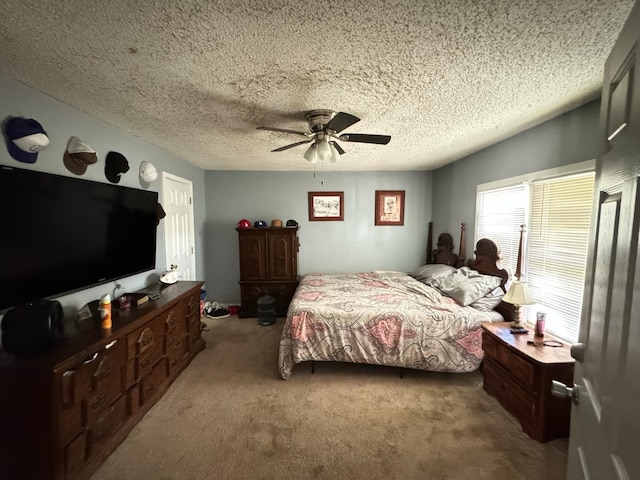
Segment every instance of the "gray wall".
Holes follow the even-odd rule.
[[[203,171],[160,148],[132,136],[120,129],[109,125],[93,117],[0,74],[0,121],[4,121],[9,117],[19,117],[34,118],[42,124],[50,139],[50,145],[40,152],[36,164],[27,164],[16,161],[8,153],[4,145],[0,148],[0,164],[26,169],[30,169],[108,183],[104,175],[104,159],[108,151],[114,150],[123,154],[129,161],[130,169],[118,184],[141,189],[138,173],[140,163],[145,160],[152,162],[160,172],[165,171],[193,181],[196,234],[196,276],[204,280],[203,230],[202,226],[206,215]],[[91,165],[82,177],[78,177],[67,170],[63,164],[63,154],[70,136],[77,136],[90,145],[98,152],[98,163]],[[157,234],[157,245],[156,270],[126,278],[119,281],[127,291],[137,290],[157,281],[159,273],[166,268],[165,259],[164,225],[161,221]],[[66,317],[83,305],[98,298],[105,293],[113,293],[114,284],[106,284],[59,298],[65,310]],[[148,189],[159,191],[161,182],[159,177]]]
[[[480,184],[597,158],[600,152],[599,132],[598,128],[600,100],[595,100],[574,110],[469,156],[433,171],[433,207],[434,239],[440,232],[451,232],[457,240],[461,222],[466,223],[466,253],[468,258],[473,256],[475,223],[475,202],[477,186]]]
[[[209,171],[205,172],[206,201],[208,214],[205,227],[206,255],[207,298],[225,303],[240,303],[239,277],[238,238],[235,229],[238,220],[245,218],[251,221],[264,220],[270,223],[272,219],[296,219],[300,225],[299,274],[316,271],[331,272],[350,272],[380,270],[411,271],[424,263],[427,234],[427,224],[431,217],[432,172],[346,172],[318,174],[315,179],[311,165],[308,172],[265,172]],[[406,190],[404,226],[374,226],[374,204],[375,190]],[[344,221],[308,222],[308,191],[344,191]]]

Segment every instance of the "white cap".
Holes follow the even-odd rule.
[[[149,162],[143,161],[140,166],[140,177],[144,182],[150,183],[156,180],[158,176],[157,170],[155,166]]]
[[[111,301],[110,294],[104,294],[100,299],[100,304],[107,304],[111,303]]]

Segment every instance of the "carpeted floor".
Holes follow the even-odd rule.
[[[218,480],[393,479],[406,480],[421,479],[559,480],[565,478],[567,439],[540,444],[522,432],[517,421],[483,390],[481,373],[445,374],[406,370],[402,379],[397,369],[364,365],[316,363],[316,373],[312,374],[308,363],[295,366],[290,380],[281,380],[277,368],[278,342],[284,319],[271,326],[259,326],[255,319],[241,319],[234,316],[224,319],[205,319],[209,332],[202,332],[207,346],[94,475],[91,480]]]

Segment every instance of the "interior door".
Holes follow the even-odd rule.
[[[640,221],[640,191],[638,178],[640,170],[640,76],[637,45],[640,38],[640,3],[636,3],[606,63],[601,106],[601,133],[604,144],[603,155],[597,160],[596,181],[597,186],[579,344],[572,347],[576,365],[573,390],[574,404],[572,410],[568,470],[568,479],[640,479],[640,458],[635,442],[640,431],[640,383],[637,376],[640,371],[640,266],[638,262],[638,233]]]
[[[180,280],[195,280],[195,244],[192,184],[190,181],[163,171],[162,184],[163,206],[167,217],[163,220],[165,229],[166,269],[168,270],[175,266]]]

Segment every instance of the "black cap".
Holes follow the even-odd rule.
[[[267,227],[267,225],[266,221],[262,220],[259,220],[254,222],[254,227]]]
[[[286,227],[298,227],[298,222],[292,219],[289,219],[286,223]]]
[[[113,183],[119,183],[122,174],[127,172],[129,169],[129,164],[125,156],[117,152],[111,151],[106,155],[105,166],[105,175],[108,180]]]

